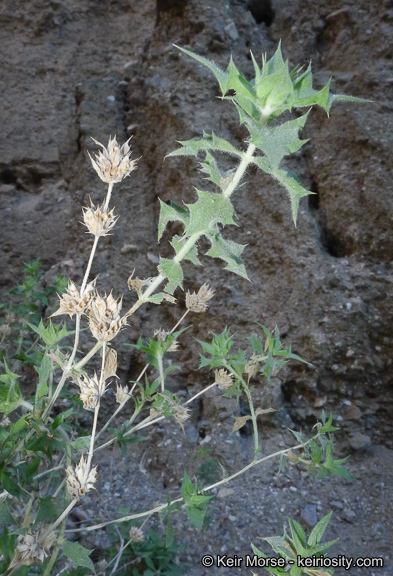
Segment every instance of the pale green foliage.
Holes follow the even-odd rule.
[[[185,208],[172,204],[168,206],[162,202],[159,226],[159,240],[169,221],[180,221],[184,226],[184,234],[171,241],[176,253],[174,261],[162,259],[158,270],[168,279],[166,291],[172,294],[177,287],[182,285],[183,275],[179,261],[185,258],[197,265],[201,264],[195,246],[197,239],[204,235],[212,246],[205,254],[226,261],[226,269],[247,279],[247,274],[241,256],[245,247],[222,236],[219,226],[223,227],[235,223],[236,215],[229,197],[238,186],[248,164],[252,163],[281,183],[290,196],[293,220],[296,225],[300,197],[313,193],[304,188],[295,174],[282,166],[282,159],[300,149],[307,141],[298,137],[306,122],[309,111],[297,118],[279,123],[275,120],[286,111],[290,112],[294,109],[319,105],[328,113],[334,101],[365,101],[356,97],[330,94],[330,80],[322,90],[315,90],[312,86],[311,63],[303,73],[301,68],[290,71],[288,61],[283,60],[280,44],[270,61],[263,55],[261,69],[252,55],[255,77],[250,81],[239,71],[231,58],[226,72],[207,59],[187,50],[179,48],[185,53],[209,68],[218,81],[223,99],[232,101],[238,111],[240,120],[250,134],[247,139],[248,151],[243,152],[221,137],[204,132],[202,137],[180,142],[181,147],[168,156],[197,156],[201,152],[206,153],[200,169],[221,190],[216,193],[197,190],[198,200]],[[225,152],[241,160],[238,170],[223,171],[211,152]]]
[[[299,562],[299,558],[303,559],[316,557],[316,558],[325,556],[326,552],[338,539],[328,542],[320,542],[323,536],[330,520],[332,511],[318,522],[311,532],[308,538],[306,538],[305,532],[300,524],[293,519],[289,519],[290,534],[285,529],[282,536],[268,537],[262,538],[267,542],[280,558],[284,559],[287,564],[285,567],[264,567],[267,571],[275,576],[286,576],[289,571],[290,576],[310,576],[310,574],[331,574],[332,570],[319,570],[303,569]],[[268,557],[252,543],[252,548],[257,557],[266,559]]]

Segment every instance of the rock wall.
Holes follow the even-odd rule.
[[[81,205],[102,200],[105,191],[90,165],[86,151],[95,149],[91,136],[105,143],[111,133],[121,142],[132,135],[134,155],[141,158],[138,170],[116,187],[113,201],[120,218],[114,234],[101,243],[92,273],[99,276],[100,289],[120,295],[133,268],[138,276],[155,276],[158,255],[170,255],[168,235],[157,245],[158,200],[193,201],[195,186],[202,185],[196,162],[189,159],[163,159],[181,141],[211,129],[239,145],[245,135],[229,102],[221,101],[213,78],[206,70],[180,53],[172,44],[190,48],[226,67],[231,53],[242,71],[252,74],[250,49],[258,59],[263,51],[272,54],[281,38],[284,56],[294,65],[312,60],[316,85],[323,86],[332,75],[332,91],[370,98],[370,104],[334,104],[329,120],[321,109],[312,111],[304,136],[312,140],[287,163],[316,194],[301,202],[297,229],[293,227],[288,198],[276,183],[250,169],[247,182],[235,201],[240,227],[227,233],[238,242],[248,245],[244,255],[251,282],[235,277],[205,257],[203,270],[187,265],[185,289],[195,289],[206,281],[218,291],[207,315],[193,318],[194,332],[187,334],[179,359],[183,364],[182,372],[172,380],[174,389],[197,386],[212,381],[209,374],[197,372],[197,348],[191,336],[207,340],[209,331],[221,331],[226,324],[241,338],[256,330],[255,319],[271,328],[278,324],[284,342],[313,365],[290,364],[279,374],[273,389],[256,391],[263,404],[283,409],[273,422],[313,423],[322,408],[333,411],[343,422],[348,443],[356,450],[376,441],[392,447],[392,320],[393,314],[391,257],[393,237],[390,231],[393,213],[390,155],[392,144],[392,44],[393,2],[339,1],[243,0],[163,0],[71,1],[4,1],[0,13],[0,40],[3,54],[1,76],[0,198],[2,218],[0,230],[0,280],[3,292],[14,286],[21,276],[22,262],[41,257],[48,278],[60,273],[79,281],[89,254],[90,241],[80,225]],[[183,310],[169,306],[146,307],[132,319],[130,328],[122,336],[122,342],[132,342],[140,332],[150,336],[155,328],[173,326]],[[119,344],[122,377],[135,378],[141,365],[137,354]],[[212,398],[200,406],[200,419],[226,413],[221,399]],[[127,292],[125,304],[133,297]]]

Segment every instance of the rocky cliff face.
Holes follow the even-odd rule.
[[[195,160],[163,158],[181,141],[211,129],[238,144],[245,136],[229,103],[221,101],[213,78],[201,67],[178,52],[173,44],[188,48],[226,67],[231,53],[240,69],[252,73],[250,49],[258,59],[263,51],[272,54],[281,38],[283,52],[293,65],[312,61],[316,84],[322,87],[332,75],[332,90],[372,99],[368,104],[335,104],[328,120],[322,110],[314,110],[304,136],[312,139],[289,163],[315,195],[302,200],[297,229],[293,227],[288,199],[276,183],[250,169],[246,184],[236,200],[240,228],[229,232],[236,241],[247,245],[245,260],[251,283],[233,276],[205,258],[203,270],[187,267],[186,289],[195,289],[206,280],[218,291],[207,316],[193,319],[195,337],[207,339],[209,331],[221,331],[226,324],[242,338],[255,330],[255,320],[273,328],[277,323],[285,342],[313,365],[290,364],[278,376],[273,390],[259,392],[263,404],[282,408],[282,414],[300,423],[313,423],[322,408],[339,416],[347,428],[347,442],[355,449],[367,446],[371,441],[393,445],[391,421],[393,368],[391,359],[393,310],[391,257],[393,246],[391,227],[393,208],[390,156],[392,145],[392,54],[393,2],[318,1],[168,0],[66,1],[3,2],[0,14],[2,58],[1,82],[0,197],[2,215],[0,269],[3,292],[12,287],[20,277],[22,262],[41,257],[48,279],[57,272],[79,281],[91,244],[80,225],[82,205],[102,199],[105,191],[90,167],[86,151],[94,148],[90,135],[103,142],[115,133],[120,143],[132,135],[134,154],[141,157],[138,169],[115,190],[114,204],[120,217],[114,236],[103,240],[92,273],[99,274],[101,290],[113,288],[116,296],[126,290],[126,280],[135,267],[137,276],[154,276],[159,255],[170,254],[166,237],[157,245],[158,198],[191,201],[201,180]],[[122,341],[132,342],[139,333],[150,336],[155,328],[173,326],[182,311],[169,305],[143,310],[132,322]],[[175,390],[203,382],[211,377],[197,373],[197,349],[189,335],[180,357],[184,370],[173,382]],[[120,346],[122,377],[133,378],[140,367],[138,357]],[[214,416],[224,409],[219,399],[200,405],[200,417]]]

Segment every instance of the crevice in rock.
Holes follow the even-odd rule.
[[[171,15],[176,16],[183,16],[184,10],[187,4],[188,0],[156,0],[156,26],[159,25],[162,13],[171,11]]]
[[[317,184],[315,180],[312,180],[310,187],[310,191],[314,193],[308,196],[308,205],[311,211],[315,211],[319,210],[320,204],[320,200],[319,189]]]
[[[275,11],[273,10],[271,0],[249,0],[247,7],[249,11],[250,11],[257,24],[265,23],[267,27],[271,26],[274,20],[275,16]]]

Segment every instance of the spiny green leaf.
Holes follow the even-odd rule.
[[[159,272],[169,280],[165,288],[165,291],[172,295],[178,286],[183,290],[183,274],[182,269],[180,263],[174,260],[164,258],[160,258],[160,263],[158,267]]]
[[[256,129],[255,125],[249,127],[251,138],[251,142],[266,155],[273,171],[276,171],[283,157],[296,151],[308,141],[306,140],[300,140],[298,136],[300,131],[305,125],[309,112],[303,115],[303,116],[274,127],[264,126]]]
[[[94,572],[94,565],[92,561],[89,557],[92,551],[87,549],[80,544],[76,542],[71,542],[66,539],[63,543],[63,547],[62,556],[69,558],[72,562],[79,566],[87,567]]]
[[[248,280],[249,280],[245,267],[241,258],[240,257],[247,245],[241,245],[233,241],[224,239],[219,233],[211,233],[207,236],[212,245],[206,254],[207,255],[224,260],[227,264],[225,269],[230,271]]]
[[[295,226],[296,226],[299,203],[300,198],[314,193],[303,187],[295,173],[283,169],[279,169],[274,171],[273,175],[286,189],[289,194],[291,202],[292,211],[292,215]]]
[[[223,71],[222,69],[213,62],[207,59],[181,47],[174,45],[177,48],[199,62],[203,64],[211,70],[216,78],[219,84],[223,96],[227,91],[227,87],[228,73]]]
[[[309,536],[307,543],[310,546],[314,546],[319,543],[327,527],[329,522],[332,515],[332,511],[323,517],[313,529]]]
[[[197,190],[198,200],[193,204],[187,205],[190,213],[190,220],[185,230],[185,236],[189,237],[197,233],[208,233],[213,230],[218,230],[218,224],[224,225],[236,225],[234,218],[236,215],[230,199],[220,194]]]
[[[57,325],[53,325],[51,319],[47,327],[45,327],[41,319],[38,326],[26,322],[33,331],[40,335],[43,341],[49,346],[53,348],[65,337],[69,334],[65,323]]]
[[[39,367],[34,367],[39,375],[39,381],[37,385],[35,397],[36,402],[41,398],[46,395],[48,391],[48,387],[47,383],[51,372],[51,361],[49,357],[45,355],[43,355],[41,362]]]
[[[187,209],[177,205],[171,201],[170,206],[160,200],[160,213],[158,229],[158,240],[160,240],[165,229],[169,221],[178,221],[185,225],[189,222],[189,214]]]
[[[203,137],[179,142],[182,147],[171,152],[168,156],[197,156],[200,151],[213,150],[226,152],[241,158],[243,157],[243,152],[238,150],[229,142],[222,138],[218,137],[213,133],[211,135],[203,131]]]
[[[0,375],[0,396],[0,412],[4,412],[6,416],[20,406],[23,401],[22,395],[17,381],[20,376],[11,372],[8,367],[7,363],[4,361],[6,372],[6,374]]]

